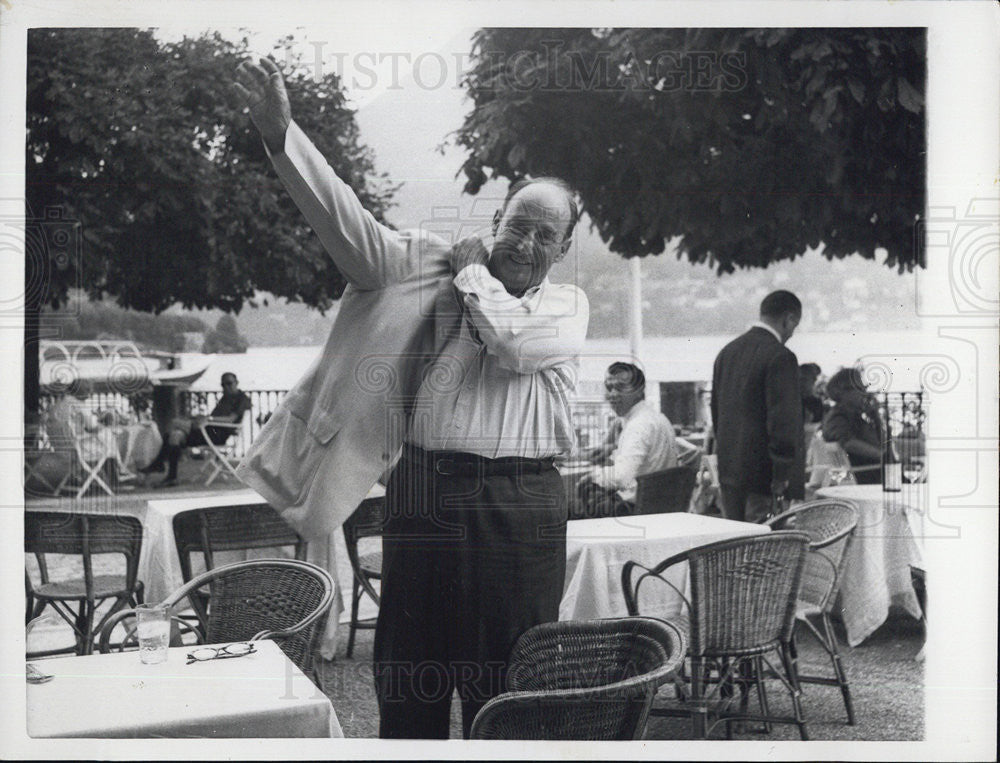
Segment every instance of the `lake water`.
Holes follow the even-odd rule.
[[[795,334],[788,344],[801,363],[818,362],[827,378],[841,367],[852,365],[859,360],[869,366],[879,365],[881,378],[890,378],[889,389],[896,391],[914,391],[920,388],[920,374],[925,361],[912,353],[927,340],[921,331],[897,331],[893,332],[832,332]],[[197,367],[209,361],[208,369],[191,387],[195,390],[218,390],[221,373],[228,371],[236,373],[243,389],[289,389],[305,372],[321,351],[321,346],[299,347],[253,347],[244,354],[206,356],[195,353],[182,355],[182,367]],[[715,356],[734,334],[685,337],[648,337],[644,339],[639,357],[649,381],[710,381]],[[584,382],[583,389],[589,394],[603,378],[604,371],[611,362],[630,358],[628,339],[613,339],[588,339],[581,360],[581,378]]]

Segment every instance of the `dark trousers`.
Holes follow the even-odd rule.
[[[721,496],[725,518],[740,521],[759,523],[767,519],[772,510],[773,503],[770,495],[751,492],[742,487],[722,484],[720,488]]]
[[[165,460],[168,465],[168,479],[176,479],[178,472],[179,461],[184,448],[207,445],[200,429],[193,429],[187,434],[183,445],[172,445],[169,441],[169,437],[164,440],[159,453],[152,463],[146,467],[145,471],[152,471],[161,470]],[[231,434],[230,430],[217,427],[206,427],[209,437],[213,444],[219,445],[224,444]]]
[[[451,695],[457,689],[462,703],[463,734],[467,739],[475,713],[490,699],[505,690],[507,659],[517,637],[534,625],[557,620],[564,582],[566,558],[566,512],[562,479],[553,467],[534,474],[494,475],[441,475],[403,457],[387,485],[387,521],[384,532],[382,594],[374,642],[374,672],[382,738],[449,738]]]

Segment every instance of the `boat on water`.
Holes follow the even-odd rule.
[[[131,395],[149,391],[156,386],[188,386],[199,378],[210,365],[210,357],[201,363],[183,367],[180,354],[140,349],[132,340],[97,340],[65,341],[43,340],[40,344],[40,383],[42,394],[70,391],[79,380],[85,380],[95,394],[114,393]]]

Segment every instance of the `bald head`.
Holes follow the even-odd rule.
[[[572,231],[578,215],[576,204],[562,181],[543,179],[535,179],[512,186],[502,208],[497,211],[493,221],[494,245],[487,265],[493,275],[503,283],[508,292],[518,296],[542,282],[554,263],[562,259],[570,246]]]

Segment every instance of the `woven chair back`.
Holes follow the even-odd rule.
[[[312,564],[296,560],[255,560],[223,566],[199,575],[169,597],[166,603],[173,604],[207,584],[210,590],[210,603],[205,639],[206,644],[248,640],[263,631],[299,630],[278,641],[285,654],[308,675],[311,670],[313,649],[325,626],[333,594],[332,581],[328,573]]]
[[[549,623],[529,629],[516,643],[510,655],[507,682],[510,692],[493,699],[477,714],[471,735],[475,738],[510,739],[552,739],[623,740],[636,738],[642,733],[655,689],[670,678],[681,664],[685,650],[683,633],[673,624],[648,618],[634,617],[602,620]]]
[[[356,548],[357,540],[367,537],[378,537],[383,535],[386,519],[385,499],[381,498],[365,499],[352,514],[344,521],[342,528],[348,548],[353,544]]]
[[[688,512],[696,481],[696,471],[688,467],[674,467],[638,476],[637,481],[636,504],[635,514],[652,514],[676,512]]]
[[[689,653],[708,657],[750,655],[766,652],[789,640],[794,623],[796,600],[808,547],[808,535],[796,532],[773,532],[768,534],[723,541],[691,550],[687,555],[692,593],[689,638]]]
[[[137,563],[142,541],[142,524],[137,518],[123,515],[111,515],[103,516],[74,514],[59,512],[25,512],[24,541],[26,553],[47,554],[87,555],[109,553],[120,553]]]
[[[858,520],[858,513],[854,506],[844,501],[830,500],[818,500],[802,504],[770,520],[768,524],[775,530],[795,530],[806,533],[810,539],[810,550],[805,563],[799,594],[799,601],[820,611],[830,611],[836,598],[847,548]]]
[[[173,524],[176,543],[180,554],[207,550],[211,552],[293,545],[299,551],[304,545],[303,540],[269,504],[259,504],[234,507],[230,506],[194,510],[181,513],[174,517]],[[296,554],[296,558],[304,558],[304,552]]]

